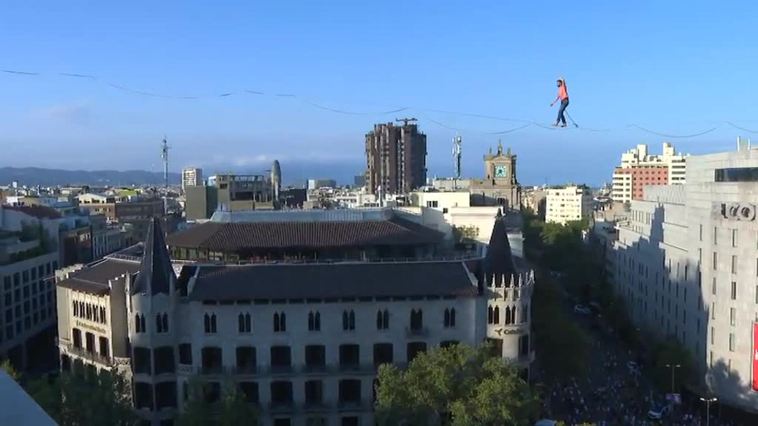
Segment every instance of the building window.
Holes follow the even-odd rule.
[[[377,311],[377,329],[380,330],[385,330],[389,328],[389,314],[388,310],[384,309],[386,310],[381,310]]]
[[[421,309],[416,310],[411,310],[410,317],[410,330],[421,330],[423,327],[423,314]]]
[[[714,227],[713,230],[713,245],[717,245],[718,239],[718,227]]]
[[[162,313],[164,314],[158,314],[156,317],[156,328],[158,333],[167,333],[168,331],[168,317],[167,313]]]
[[[355,314],[353,310],[349,310],[351,311],[343,311],[343,330],[355,330]]]
[[[732,281],[731,286],[731,298],[732,300],[736,300],[737,298],[737,283],[734,281]]]
[[[712,295],[716,295],[717,293],[717,282],[716,277],[713,277],[712,280]]]
[[[717,252],[713,252],[712,261],[712,268],[715,272],[717,269],[718,260],[718,256]]]
[[[715,328],[713,327],[711,327],[711,331],[710,340],[711,345],[713,345],[715,341]]]
[[[308,319],[308,330],[311,331],[320,331],[320,313],[318,312],[309,312]]]
[[[711,307],[711,319],[715,319],[715,302],[712,302]]]
[[[445,328],[454,328],[455,326],[455,317],[456,313],[454,308],[449,308],[451,309],[445,309],[444,314],[444,322],[443,324]]]
[[[192,365],[192,349],[191,344],[187,343],[180,344],[178,349],[179,351],[179,364]]]
[[[730,325],[735,326],[736,320],[736,309],[734,308],[730,308]]]
[[[731,258],[731,272],[732,274],[736,274],[737,272],[737,257],[736,255],[732,255]]]
[[[136,333],[142,333],[146,332],[146,326],[144,316],[145,315],[135,314],[135,329]]]
[[[737,229],[732,229],[732,247],[737,247],[737,242],[738,238]]]
[[[251,326],[251,317],[249,313],[239,313],[238,316],[238,329],[239,333],[250,333],[252,329]]]
[[[284,312],[280,312],[282,313],[274,313],[273,319],[274,323],[274,332],[285,332],[286,330],[286,317]]]
[[[734,333],[730,333],[729,336],[729,350],[730,352],[734,352],[735,350],[735,337]]]
[[[210,315],[206,313],[204,316],[204,331],[209,334],[218,332],[217,331],[217,322],[215,313]]]

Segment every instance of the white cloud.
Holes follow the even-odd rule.
[[[88,102],[78,102],[72,103],[54,105],[37,110],[32,113],[35,118],[57,122],[65,124],[86,125],[90,123],[92,116],[92,110]]]

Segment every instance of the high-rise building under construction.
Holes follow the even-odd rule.
[[[401,119],[402,125],[396,125],[392,123],[375,124],[373,131],[366,134],[365,143],[367,165],[366,176],[366,185],[369,192],[374,193],[392,194],[405,193],[424,185],[426,180],[426,135],[419,132],[415,119]]]

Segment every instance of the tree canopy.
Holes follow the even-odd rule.
[[[236,384],[230,381],[226,385],[219,401],[208,402],[206,384],[197,379],[191,379],[189,383],[188,399],[185,403],[183,411],[176,420],[176,424],[180,426],[197,426],[214,425],[223,426],[258,425],[258,412],[245,398],[244,394]]]
[[[490,347],[486,345],[476,348],[460,344],[444,348],[436,348],[426,353],[419,354],[404,371],[386,363],[380,367],[378,377],[376,412],[377,423],[381,425],[449,425],[453,426],[486,425],[530,425],[539,406],[538,401],[529,385],[519,377],[518,369],[493,354]]]

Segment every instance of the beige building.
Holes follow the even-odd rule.
[[[527,379],[534,354],[530,340],[531,298],[535,277],[523,260],[511,252],[507,222],[500,216],[491,218],[490,239],[483,253],[465,258],[424,258],[404,260],[253,263],[171,262],[158,222],[154,220],[145,245],[136,246],[101,261],[61,275],[58,281],[58,332],[62,369],[78,364],[87,368],[124,371],[131,380],[135,408],[142,418],[156,425],[173,418],[185,407],[188,382],[194,378],[203,381],[211,401],[218,401],[228,383],[237,384],[247,402],[258,407],[262,426],[373,425],[373,396],[377,366],[386,363],[405,365],[423,351],[460,342],[473,345],[491,339],[502,358],[516,364]],[[307,228],[322,236],[323,249],[340,256],[354,248],[356,232],[345,235],[338,228],[375,229],[382,241],[399,241],[398,231],[372,220],[340,223],[326,219],[353,212],[324,212],[321,221],[296,222],[298,216],[308,218],[321,213],[301,212],[281,215],[287,222],[277,222],[278,235],[254,232],[227,236],[226,244],[250,244],[245,251],[270,243],[296,250],[304,234],[297,229]],[[254,223],[239,223],[237,229],[243,230]],[[420,235],[423,227],[408,226]],[[267,218],[282,212],[258,215]]]
[[[570,185],[570,186],[551,188],[547,189],[545,222],[550,222],[562,224],[572,221],[578,221],[591,215],[592,209],[592,196],[590,190],[585,186]]]

